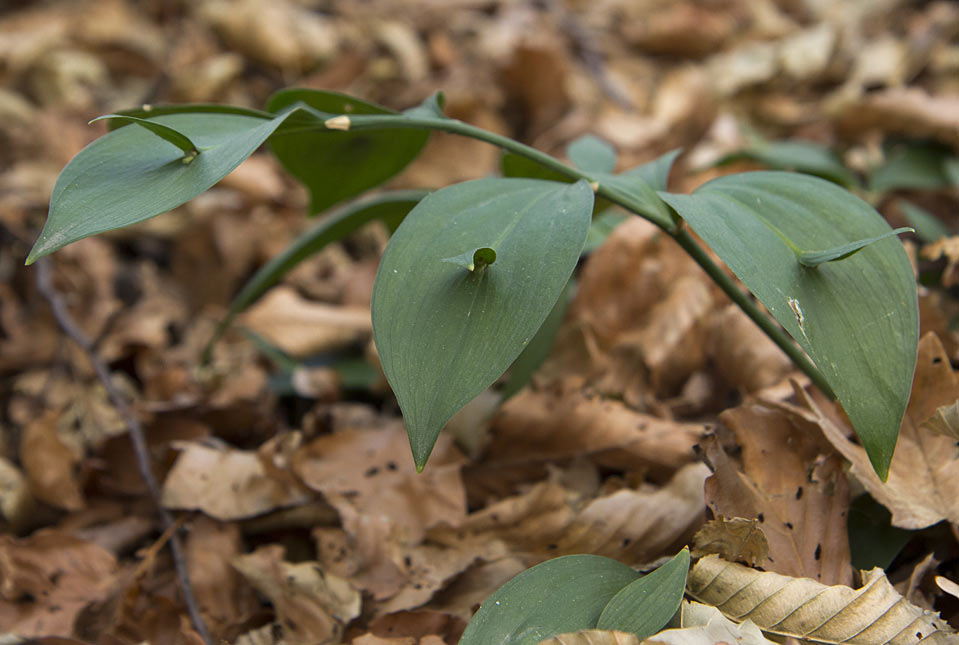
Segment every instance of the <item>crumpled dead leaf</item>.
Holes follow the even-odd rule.
[[[727,619],[717,608],[695,602],[683,601],[681,608],[681,627],[665,630],[644,640],[642,645],[715,645],[736,643],[738,645],[774,645],[773,641],[768,640],[754,623],[748,619],[738,624]]]
[[[934,415],[920,424],[920,429],[945,436],[954,439],[959,440],[959,399],[956,402],[949,405],[940,406],[936,411]]]
[[[540,641],[538,645],[640,645],[635,634],[619,631],[594,629],[562,634]]]
[[[828,643],[910,645],[920,642],[930,645],[956,643],[956,632],[936,613],[921,609],[905,600],[892,586],[880,567],[864,573],[864,586],[857,590],[841,585],[828,586],[807,578],[794,578],[771,572],[762,572],[734,563],[727,562],[716,556],[709,556],[696,563],[688,577],[687,590],[695,598],[715,606],[727,616],[738,621],[749,619],[762,629],[776,634]]]
[[[706,523],[694,536],[694,545],[690,553],[696,558],[711,554],[716,554],[730,561],[740,561],[752,567],[766,561],[769,551],[768,542],[758,520],[741,518],[727,518],[720,516]]]
[[[84,507],[85,503],[78,468],[83,456],[75,445],[68,445],[59,435],[57,429],[60,412],[50,410],[27,425],[21,438],[20,453],[26,475],[32,492],[40,500],[55,507],[67,510],[77,510]]]
[[[281,630],[284,642],[291,644],[322,643],[341,643],[345,625],[360,614],[361,595],[350,586],[348,581],[326,571],[316,562],[304,562],[292,563],[284,560],[284,547],[275,544],[262,547],[252,553],[236,557],[232,563],[256,589],[270,600],[276,613],[275,625]]]

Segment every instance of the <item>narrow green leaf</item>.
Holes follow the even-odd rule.
[[[686,579],[690,563],[689,549],[684,548],[678,555],[652,572],[624,587],[610,601],[603,610],[596,625],[598,629],[614,630],[634,633],[640,641],[660,631],[671,619],[679,608],[685,591]]]
[[[929,243],[950,235],[949,229],[946,226],[939,218],[926,210],[910,202],[903,200],[899,200],[899,206],[902,213],[909,223],[915,230],[918,237],[922,242]]]
[[[504,177],[540,179],[572,184],[572,179],[552,169],[546,167],[524,156],[509,152],[504,152],[500,160],[500,169]]]
[[[852,565],[858,569],[867,571],[875,567],[887,568],[910,539],[915,532],[891,526],[891,512],[867,494],[863,494],[851,502],[847,519],[848,537]]]
[[[847,260],[806,269],[780,234],[800,248],[829,248],[842,239],[857,239],[887,234],[891,228],[871,206],[834,184],[808,175],[779,172],[753,172],[723,177],[704,184],[691,195],[660,194],[736,274],[808,354],[839,398],[880,477],[886,476],[911,388],[918,346],[918,304],[911,266],[900,241],[891,238],[872,244]]]
[[[267,109],[274,113],[281,113],[298,104],[306,105],[325,114],[302,111],[292,115],[270,139],[270,145],[282,165],[308,188],[311,196],[310,213],[319,213],[332,205],[361,193],[384,182],[397,174],[419,155],[427,140],[429,132],[425,130],[395,128],[349,132],[347,119],[345,123],[346,130],[334,131],[322,127],[327,115],[397,114],[385,108],[341,93],[304,89],[285,89],[274,94],[267,103]]]
[[[60,173],[53,191],[46,223],[27,260],[28,264],[74,241],[102,232],[134,224],[177,207],[215,184],[255,151],[280,125],[285,117],[267,119],[235,114],[179,113],[153,117],[149,121],[182,133],[201,152],[187,164],[181,151],[145,128],[123,127],[108,133],[83,149]]]
[[[567,154],[575,166],[581,170],[588,172],[596,172],[611,173],[615,169],[617,158],[616,150],[607,142],[593,135],[587,134],[573,141],[567,148]]]
[[[593,555],[570,555],[549,560],[519,574],[491,595],[472,618],[458,645],[536,645],[542,640],[558,634],[593,628],[607,603],[622,589],[640,577],[639,573],[627,566],[612,559]]]
[[[199,152],[198,148],[186,135],[171,127],[152,120],[119,114],[108,114],[91,120],[90,123],[101,120],[109,119],[139,125],[180,149],[185,154],[184,161],[196,156]]]
[[[841,245],[833,248],[821,251],[807,251],[799,253],[799,262],[804,266],[812,268],[827,262],[839,261],[847,258],[858,252],[867,246],[889,237],[894,237],[900,234],[916,232],[910,227],[901,227],[879,235]]]
[[[859,186],[859,181],[855,174],[846,167],[835,153],[827,146],[807,141],[776,141],[774,142],[761,142],[751,147],[726,155],[716,162],[716,165],[723,165],[744,159],[755,161],[773,169],[784,170],[791,170],[820,177],[846,187]]]
[[[319,252],[329,244],[340,240],[369,222],[380,219],[393,224],[393,230],[403,218],[430,191],[420,190],[405,190],[388,192],[349,204],[326,216],[315,226],[298,237],[285,249],[260,268],[246,283],[234,298],[226,315],[217,327],[203,352],[203,361],[208,362],[212,348],[230,326],[237,315],[258,299],[262,294],[303,261]]]
[[[373,332],[382,366],[402,409],[416,465],[422,469],[444,424],[452,415],[499,377],[526,346],[548,315],[575,266],[589,226],[593,195],[586,181],[572,184],[520,179],[483,179],[450,186],[428,196],[410,213],[389,242],[378,271],[372,300]],[[480,272],[469,272],[443,260],[480,247],[496,248],[496,262]]]

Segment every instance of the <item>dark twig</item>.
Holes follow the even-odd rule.
[[[82,348],[125,424],[133,446],[140,473],[157,508],[163,530],[170,530],[175,522],[171,514],[161,505],[159,487],[151,465],[148,446],[143,428],[127,401],[113,383],[109,370],[96,353],[92,341],[72,318],[61,296],[53,285],[51,265],[49,259],[43,258],[35,263],[36,285],[39,293],[48,301],[56,321],[63,332]],[[214,645],[200,613],[190,582],[182,542],[175,531],[170,538],[170,548],[174,566],[186,607],[195,629],[207,645]]]

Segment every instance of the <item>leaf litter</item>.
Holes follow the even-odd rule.
[[[406,645],[456,643],[475,607],[518,572],[558,554],[604,554],[644,570],[695,542],[702,572],[719,552],[744,579],[774,578],[779,589],[824,589],[844,601],[876,588],[913,618],[928,643],[954,637],[942,621],[959,624],[953,581],[959,580],[959,459],[955,438],[957,350],[954,237],[927,244],[916,259],[924,333],[914,389],[887,484],[876,480],[840,409],[815,394],[785,358],[669,239],[638,217],[624,222],[580,266],[577,292],[549,357],[525,388],[502,405],[495,385],[457,434],[442,437],[427,472],[416,476],[396,408],[376,367],[368,313],[373,274],[388,233],[374,224],[306,261],[254,305],[203,366],[200,353],[233,295],[248,276],[306,228],[307,195],[266,155],[255,155],[211,191],[162,218],[68,247],[53,257],[54,283],[146,429],[151,465],[163,484],[163,502],[176,516],[200,613],[217,641],[255,645],[314,642]],[[442,87],[450,116],[502,132],[560,156],[568,143],[586,132],[605,138],[617,149],[622,170],[683,146],[670,186],[681,191],[749,164],[707,168],[709,162],[763,139],[797,138],[833,146],[851,168],[862,173],[883,163],[883,137],[933,140],[956,157],[955,9],[950,3],[674,2],[611,0],[595,3],[454,2],[449,4],[291,0],[185,3],[166,0],[15,3],[0,17],[0,445],[0,627],[13,636],[76,643],[200,643],[177,588],[167,541],[143,484],[124,425],[83,356],[60,332],[21,261],[40,227],[56,174],[104,125],[85,126],[94,116],[145,103],[206,101],[258,106],[283,84],[337,89],[403,110]],[[708,597],[713,606],[685,602],[673,625],[645,643],[766,642],[767,619]],[[891,524],[912,533],[884,574],[855,572],[847,525],[850,500],[864,491],[889,510]],[[499,165],[495,148],[439,134],[394,186],[431,188],[488,174]],[[954,233],[955,187],[902,191]],[[874,196],[893,226],[906,226],[893,194]],[[564,643],[629,642],[607,632],[557,637]],[[838,616],[870,622],[867,610],[850,604]]]

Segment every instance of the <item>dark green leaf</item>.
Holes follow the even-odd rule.
[[[552,308],[576,264],[588,230],[593,199],[592,189],[584,181],[572,185],[525,179],[483,179],[450,186],[427,196],[409,215],[393,236],[380,263],[373,294],[373,332],[382,366],[401,407],[418,469],[423,467],[445,422],[504,372],[532,338]],[[484,246],[496,249],[496,262],[480,272],[471,272],[444,260]]]
[[[617,157],[615,149],[607,142],[592,135],[588,134],[573,141],[567,148],[567,154],[575,166],[581,170],[588,172],[594,172],[611,173],[615,169]]]
[[[572,555],[549,560],[517,575],[488,598],[473,617],[464,632],[458,645],[535,645],[542,640],[558,634],[593,628],[607,603],[624,587],[641,576],[636,571],[612,559],[593,555]]]
[[[684,548],[677,556],[647,575],[627,585],[614,596],[603,610],[596,625],[598,629],[614,630],[634,633],[640,641],[660,631],[671,619],[679,608],[685,591],[686,579],[689,570],[690,558],[688,549]]]
[[[848,535],[852,565],[858,569],[869,570],[875,567],[887,568],[913,535],[913,532],[892,526],[890,511],[876,501],[867,493],[856,498],[850,505],[848,516]]]
[[[922,242],[929,243],[950,235],[949,229],[946,226],[939,218],[922,208],[910,202],[900,199],[899,204],[901,212],[908,222],[915,230],[918,237]]]
[[[824,263],[843,260],[853,255],[869,245],[889,237],[893,237],[903,233],[913,233],[914,229],[907,227],[902,227],[876,236],[844,244],[822,251],[804,251],[799,254],[799,262],[804,266],[812,268]]]
[[[269,99],[267,109],[274,113],[280,113],[298,104],[304,104],[324,114],[302,111],[292,115],[270,139],[270,145],[283,166],[309,189],[311,197],[310,213],[318,213],[332,205],[361,193],[384,182],[397,174],[419,155],[428,138],[428,130],[406,129],[387,129],[356,131],[332,131],[322,127],[327,115],[374,114],[396,114],[386,108],[335,92],[301,89],[286,89],[278,92]]]
[[[501,157],[500,164],[502,174],[506,177],[541,179],[566,183],[572,183],[572,179],[523,156],[506,151]]]
[[[184,156],[181,151],[149,130],[139,127],[124,127],[108,133],[83,149],[61,172],[53,191],[46,223],[27,260],[30,263],[74,241],[102,232],[134,224],[177,207],[215,184],[255,151],[282,122],[283,117],[270,120],[235,114],[184,113],[158,116],[150,120],[180,132],[200,149],[200,154],[194,158]]]
[[[444,258],[443,261],[452,263],[462,267],[470,271],[482,271],[486,266],[494,263],[497,257],[495,249],[488,247],[480,247],[472,251],[468,251],[460,255],[448,258]]]
[[[316,226],[302,234],[280,253],[275,256],[252,276],[233,300],[225,318],[221,321],[204,351],[204,362],[209,359],[211,348],[228,328],[237,315],[256,300],[267,290],[301,262],[312,256],[331,243],[342,239],[368,222],[379,219],[393,221],[395,225],[429,192],[421,190],[408,190],[388,192],[347,205],[323,218]]]
[[[845,241],[887,234],[891,228],[873,208],[834,184],[807,175],[778,172],[753,172],[719,178],[699,187],[691,196],[662,193],[663,197],[738,276],[810,356],[840,400],[879,475],[885,478],[910,392],[918,345],[918,312],[916,288],[911,266],[901,243],[892,237],[873,244],[843,262],[830,263],[811,269],[802,266],[783,236],[798,248],[829,248]]]
[[[806,141],[777,141],[775,142],[761,142],[749,148],[729,154],[718,161],[715,165],[721,165],[744,159],[752,160],[774,169],[789,170],[818,176],[846,187],[858,186],[859,182],[855,174],[845,167],[841,161],[831,149],[823,145]]]
[[[109,119],[130,124],[137,124],[167,141],[181,150],[185,154],[185,158],[195,157],[199,152],[198,148],[187,136],[173,128],[153,120],[118,114],[110,114],[93,119],[90,123],[101,120]]]
[[[957,161],[955,155],[948,147],[933,143],[910,142],[908,143],[894,143],[884,146],[885,161],[870,173],[869,186],[872,191],[883,192],[900,189],[933,190],[956,185],[949,169],[951,164]]]
[[[658,191],[667,189],[668,179],[670,172],[675,161],[682,151],[681,149],[675,149],[662,155],[654,160],[624,171],[622,175],[628,177],[639,177],[654,190]]]

